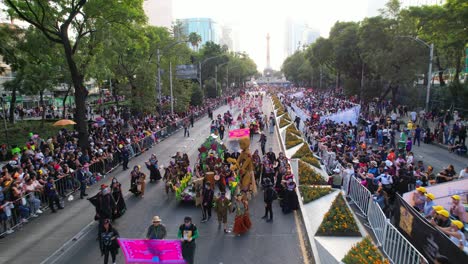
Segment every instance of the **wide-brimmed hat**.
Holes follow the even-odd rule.
[[[161,222],[161,218],[158,216],[154,216],[152,219],[153,224],[155,222]]]

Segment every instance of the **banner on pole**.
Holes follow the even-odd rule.
[[[176,77],[180,79],[197,79],[198,77],[198,68],[197,66],[192,64],[187,64],[189,65],[177,65],[176,68]]]

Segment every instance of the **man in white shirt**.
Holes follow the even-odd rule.
[[[410,112],[411,119],[413,123],[416,122],[417,117],[417,113],[415,111],[411,111],[413,112]]]
[[[468,178],[468,166],[466,167],[460,171],[458,178],[459,179],[461,179]]]

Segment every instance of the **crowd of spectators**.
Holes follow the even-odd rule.
[[[39,135],[31,133],[24,146],[13,146],[10,150],[3,144],[1,158],[7,161],[1,168],[0,183],[0,234],[13,232],[13,226],[26,222],[29,217],[36,217],[42,213],[41,207],[48,203],[50,208],[55,212],[54,204],[60,210],[63,206],[58,198],[65,198],[70,193],[85,185],[90,185],[98,181],[122,161],[126,165],[125,160],[139,153],[183,126],[183,122],[193,122],[201,116],[226,102],[226,98],[206,99],[202,106],[191,106],[186,112],[180,113],[156,115],[152,114],[131,114],[127,111],[113,107],[109,108],[88,124],[89,144],[88,148],[81,148],[78,143],[78,132],[62,129],[53,137],[43,138]],[[80,175],[85,175],[86,179],[77,176],[77,171],[81,171]]]
[[[298,92],[293,90],[288,92],[282,91],[281,100],[285,106],[290,107],[294,105],[302,108],[304,112],[310,113],[309,117],[301,123],[295,123],[301,125],[300,129],[316,155],[322,158],[322,161],[331,177],[340,181],[331,180],[336,187],[340,186],[343,178],[354,177],[373,194],[375,201],[380,205],[387,217],[391,218],[394,211],[393,202],[397,193],[401,195],[408,192],[415,191],[418,211],[435,216],[444,215],[462,223],[462,226],[467,223],[468,217],[458,195],[452,196],[453,204],[451,209],[436,208],[444,211],[439,212],[432,208],[424,210],[425,203],[435,199],[434,195],[426,192],[425,187],[440,183],[466,178],[468,174],[468,166],[461,168],[456,168],[451,164],[439,172],[435,172],[433,167],[422,160],[416,160],[413,151],[413,142],[418,145],[423,132],[416,120],[409,120],[415,125],[400,126],[390,104],[380,104],[362,108],[361,117],[367,122],[350,123],[338,123],[328,120],[320,122],[321,115],[332,113],[352,107],[353,103],[342,99],[330,92],[326,93],[304,91],[304,97],[293,97]],[[407,109],[399,107],[403,109],[402,116]],[[460,225],[457,221],[454,226]]]

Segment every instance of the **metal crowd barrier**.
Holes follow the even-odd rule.
[[[367,216],[369,204],[369,201],[372,200],[372,196],[369,190],[365,187],[354,177],[349,177],[351,178],[349,184],[349,191],[348,195],[357,206],[364,216]]]
[[[388,222],[385,227],[382,246],[383,250],[392,262],[396,264],[421,264],[428,263],[427,259],[398,231],[395,227]]]
[[[393,264],[415,264],[428,263],[426,259],[390,222],[378,204],[373,199],[369,190],[365,187],[353,176],[344,179],[343,189],[349,198],[353,201],[368,221],[373,232],[377,239],[379,245]]]
[[[389,223],[390,225],[389,221],[384,213],[378,204],[372,199],[371,198],[369,202],[368,213],[368,220],[371,227],[378,241],[380,247],[384,242],[386,228]]]

